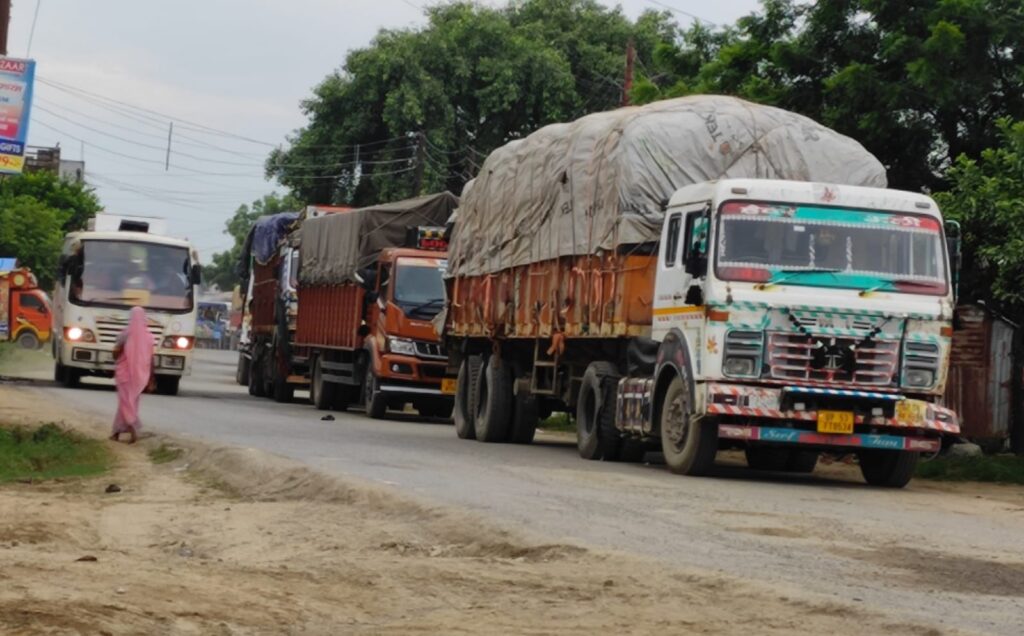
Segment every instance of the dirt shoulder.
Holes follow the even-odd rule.
[[[932,628],[896,623],[860,608],[821,601],[790,590],[761,588],[711,574],[667,568],[646,560],[569,545],[548,544],[491,526],[472,516],[406,499],[376,486],[329,478],[282,459],[250,450],[208,447],[153,437],[137,447],[114,446],[118,466],[102,478],[0,487],[0,632],[5,634],[98,633],[470,633],[494,634],[687,633],[698,634],[943,633]],[[13,424],[60,420],[89,435],[104,436],[106,423],[79,420],[59,406],[34,403],[18,387],[0,384],[0,418]],[[166,443],[184,449],[176,460],[156,466],[146,450]],[[116,483],[122,491],[106,494],[107,485]]]

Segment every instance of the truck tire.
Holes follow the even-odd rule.
[[[261,362],[257,357],[251,358],[250,367],[248,389],[249,395],[256,397],[266,397],[265,383],[263,377],[263,366]]]
[[[660,428],[663,454],[669,470],[674,473],[697,476],[707,474],[714,464],[718,446],[717,432],[717,422],[706,418],[698,419],[692,418],[692,396],[687,385],[677,375],[666,390],[660,409]]]
[[[324,380],[322,366],[320,357],[316,357],[314,361],[310,388],[311,400],[315,408],[322,411],[329,410],[336,407],[336,402],[339,387],[334,383]]]
[[[582,379],[577,404],[576,416],[578,452],[583,459],[617,461],[620,456],[623,440],[615,425],[616,388],[619,377],[617,368],[609,362],[598,361],[590,364],[587,368]]]
[[[289,403],[293,401],[294,397],[295,387],[287,383],[287,379],[282,377],[275,372],[272,384],[272,396],[275,402],[282,403]]]
[[[367,362],[367,369],[363,385],[363,395],[366,414],[372,419],[383,419],[386,413],[388,404],[385,396],[379,389],[379,381],[372,368],[372,363]]]
[[[506,442],[512,418],[512,376],[508,364],[499,358],[490,358],[484,362],[482,372],[478,378],[477,405],[474,426],[477,441],[488,443]]]
[[[920,455],[916,452],[898,451],[861,451],[858,455],[861,471],[867,483],[873,486],[892,488],[904,488],[912,478]]]
[[[29,350],[36,350],[41,348],[41,344],[36,334],[30,331],[24,331],[18,335],[15,342],[19,348]]]
[[[461,362],[458,373],[454,408],[453,415],[455,429],[458,439],[475,439],[475,415],[477,408],[476,394],[482,363],[480,356],[468,356]]]
[[[240,353],[238,357],[238,360],[236,368],[236,384],[243,386],[248,386],[249,383],[250,367],[249,359]]]
[[[161,395],[174,396],[178,394],[180,385],[181,378],[178,376],[156,376],[156,393]]]
[[[539,421],[539,411],[536,397],[526,392],[521,392],[513,397],[513,415],[509,431],[508,442],[516,444],[531,444],[534,438]]]

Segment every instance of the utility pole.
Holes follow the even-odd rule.
[[[424,172],[425,156],[425,135],[422,131],[417,134],[416,161],[414,176],[414,185],[413,196],[416,197],[420,195],[422,190]]]
[[[627,44],[625,73],[621,105],[629,107],[631,99],[631,92],[633,85],[634,78],[635,46],[634,40],[630,38]]]
[[[11,0],[0,0],[0,55],[7,55],[8,51],[8,35],[10,19]]]
[[[169,171],[169,164],[171,153],[171,149],[173,130],[173,122],[169,122],[169,128],[168,139],[165,164],[165,171]]]

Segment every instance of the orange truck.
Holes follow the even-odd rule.
[[[299,307],[295,353],[309,361],[311,398],[318,410],[339,409],[362,403],[371,418],[381,419],[389,408],[399,409],[410,403],[425,417],[446,417],[451,413],[453,386],[447,394],[441,387],[448,360],[432,321],[443,310],[445,302],[443,275],[447,262],[443,227],[457,205],[458,197],[446,192],[306,220],[299,231],[300,254],[298,296]]]
[[[696,96],[587,116],[573,123],[549,126],[494,151],[463,195],[449,249],[446,337],[450,377],[457,381],[454,417],[457,436],[485,442],[530,442],[545,411],[575,411],[578,454],[589,460],[636,461],[648,451],[660,451],[670,471],[693,476],[710,473],[719,450],[742,449],[751,469],[812,472],[821,454],[855,455],[867,483],[900,488],[910,480],[920,454],[937,452],[960,431],[957,414],[943,406],[955,302],[956,237],[945,235],[938,205],[925,195],[886,189],[885,168],[858,143],[794,113],[726,97]]]
[[[15,342],[18,346],[28,349],[37,349],[51,337],[52,312],[49,298],[38,286],[37,279],[28,268],[18,267],[14,258],[0,258],[0,342],[7,341]]]

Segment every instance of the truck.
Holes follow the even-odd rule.
[[[163,222],[143,217],[122,217],[101,213],[90,226],[96,228],[66,235],[59,262],[56,290],[54,296],[52,352],[55,362],[54,379],[68,387],[77,386],[83,376],[112,377],[115,369],[114,346],[119,333],[127,326],[130,308],[140,306],[146,311],[148,327],[155,341],[154,368],[157,393],[176,396],[182,377],[190,373],[195,336],[197,296],[202,272],[197,253],[188,241],[155,234],[150,231],[164,227]]]
[[[15,258],[0,258],[0,342],[14,342],[18,346],[25,349],[38,349],[49,340],[51,332],[52,311],[49,298],[45,292],[39,288],[37,279],[28,267],[19,267]]]
[[[441,390],[448,359],[432,321],[442,311],[445,301],[442,276],[446,265],[444,225],[459,201],[455,195],[445,192],[306,220],[299,231],[300,258],[298,294],[300,309],[295,347],[309,362],[312,403],[320,410],[341,409],[361,402],[370,418],[382,419],[389,408],[398,409],[410,403],[425,417],[449,417],[455,388]]]
[[[720,450],[742,450],[751,469],[812,472],[821,453],[855,456],[868,484],[902,488],[910,479],[920,454],[937,452],[960,429],[957,414],[942,405],[953,327],[956,236],[947,238],[938,205],[923,194],[886,189],[884,167],[859,144],[798,115],[725,97],[698,96],[589,116],[574,123],[551,126],[491,153],[460,207],[450,250],[446,328],[450,378],[456,379],[455,428],[459,437],[487,442],[530,442],[539,416],[554,410],[574,411],[578,454],[590,460],[629,461],[659,450],[671,472],[689,475],[708,475]]]

